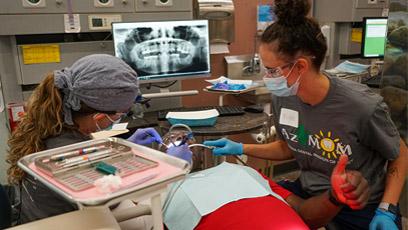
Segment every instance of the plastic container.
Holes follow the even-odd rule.
[[[216,109],[212,109],[210,110],[195,111],[183,112],[169,112],[166,117],[170,124],[174,125],[177,124],[183,124],[191,127],[204,126],[213,126],[216,124],[217,118],[219,115],[218,111]]]

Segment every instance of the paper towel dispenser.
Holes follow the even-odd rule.
[[[234,25],[235,27],[234,16],[234,5],[232,0],[197,0],[196,5],[196,10],[195,14],[197,18],[201,19],[205,19],[209,20],[210,43],[226,43],[228,44],[234,41],[235,37],[235,32]]]

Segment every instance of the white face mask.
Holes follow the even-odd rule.
[[[298,77],[296,81],[292,86],[288,87],[287,79],[290,74],[292,71],[295,64],[294,64],[291,69],[287,76],[282,75],[278,77],[268,77],[268,75],[266,75],[263,79],[265,85],[271,93],[277,96],[281,97],[292,96],[297,94],[300,82],[300,74]]]

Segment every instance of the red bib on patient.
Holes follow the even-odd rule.
[[[241,230],[253,229],[260,230],[286,229],[291,230],[300,230],[309,229],[307,226],[294,210],[278,199],[272,196],[266,196],[239,200],[225,205],[210,214],[203,217],[195,229],[200,230],[228,229]],[[278,185],[267,177],[262,175],[268,182],[272,190],[283,198],[286,199],[291,193]]]

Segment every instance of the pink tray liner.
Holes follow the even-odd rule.
[[[137,187],[147,183],[151,183],[155,181],[159,181],[165,177],[170,177],[174,175],[178,174],[184,170],[178,168],[159,160],[153,158],[143,153],[133,150],[132,151],[136,154],[145,158],[158,162],[159,164],[158,166],[135,174],[126,176],[122,178],[122,187],[125,187],[134,183],[152,174],[158,173],[158,175],[152,179],[147,181],[142,184],[137,184]],[[85,190],[77,192],[71,190],[58,182],[53,178],[47,175],[35,166],[34,162],[27,166],[38,175],[42,177],[48,181],[74,198],[82,199],[86,199],[90,198],[94,199],[103,198],[108,194],[103,194],[97,191],[95,187]],[[121,191],[119,190],[114,192]]]

